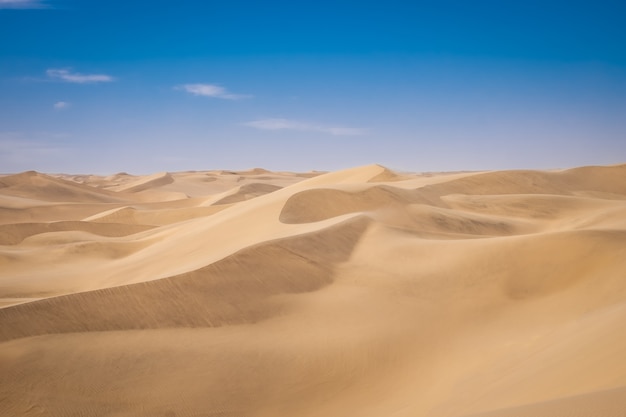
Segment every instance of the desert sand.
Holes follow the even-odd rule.
[[[0,416],[158,416],[171,417],[204,416],[589,417],[626,417],[626,164],[557,170],[402,174],[375,164],[334,172],[287,173],[262,170],[159,173],[142,177],[123,173],[109,176],[24,173],[0,176]]]

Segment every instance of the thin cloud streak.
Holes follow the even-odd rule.
[[[185,91],[191,94],[196,96],[200,96],[233,100],[243,99],[253,97],[250,95],[234,94],[228,91],[224,88],[218,85],[210,84],[204,84],[199,83],[195,84],[186,84],[175,87],[175,89]]]
[[[288,130],[305,131],[320,132],[338,136],[355,136],[367,134],[368,130],[363,128],[343,127],[336,127],[305,123],[286,119],[275,118],[273,119],[264,119],[252,121],[243,124],[246,126],[251,127],[261,130]]]
[[[49,69],[45,72],[50,78],[59,80],[64,82],[84,84],[88,83],[111,82],[115,80],[115,78],[109,75],[103,74],[87,74],[73,73],[66,69]]]
[[[0,9],[41,9],[50,8],[50,6],[41,0],[0,0]]]
[[[62,110],[68,108],[70,105],[70,103],[62,101],[57,101],[59,102],[54,103],[53,108],[56,110]]]
[[[43,133],[6,132],[0,131],[0,169],[2,174],[12,173],[32,169],[44,169],[51,162],[57,161],[71,154],[73,150],[59,142],[59,136],[65,135],[58,135],[42,132]],[[38,138],[33,140],[33,136]]]

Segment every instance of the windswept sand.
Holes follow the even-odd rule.
[[[408,174],[373,165],[329,173],[277,173],[264,170],[161,173],[145,176],[48,175],[34,172],[0,176],[0,416],[206,417],[219,416],[573,417],[626,417],[626,164],[553,171],[520,171]]]

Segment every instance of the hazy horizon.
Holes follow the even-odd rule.
[[[109,174],[122,171],[138,174],[166,171],[262,168],[287,171],[332,170],[377,163],[402,171],[430,171],[567,168],[576,166],[617,164],[626,161],[626,27],[621,23],[626,7],[618,2],[532,2],[503,6],[493,1],[424,3],[339,1],[302,5],[278,1],[261,4],[245,2],[189,2],[176,6],[164,1],[102,2],[7,0],[0,2],[0,35],[8,40],[0,51],[0,171],[5,173],[26,171]]]

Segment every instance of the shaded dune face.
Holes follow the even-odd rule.
[[[237,191],[233,194],[228,195],[214,203],[214,205],[226,204],[230,204],[235,203],[257,197],[277,190],[282,187],[270,184],[254,183],[249,183],[237,188]]]
[[[507,235],[515,233],[516,223],[502,217],[476,215],[447,209],[439,197],[431,193],[422,193],[418,190],[408,190],[385,186],[375,186],[362,191],[354,192],[332,189],[320,189],[304,191],[291,196],[286,202],[280,214],[280,221],[289,224],[316,222],[351,213],[364,212],[382,223],[416,233],[483,235]]]
[[[201,269],[165,279],[52,298],[0,310],[0,321],[4,324],[0,331],[0,340],[45,334],[118,330],[168,328],[181,327],[208,327],[257,322],[280,312],[280,303],[270,301],[274,295],[315,291],[333,282],[333,267],[339,262],[346,261],[368,222],[366,218],[359,218],[329,229],[302,236],[257,244]]]
[[[117,237],[126,236],[141,232],[153,228],[149,225],[107,224],[108,225],[89,222],[75,221],[59,221],[50,223],[24,223],[0,225],[0,245],[14,245],[21,242],[28,237],[44,233],[70,231],[84,231],[98,236]]]
[[[158,173],[150,176],[144,179],[143,178],[133,182],[117,187],[117,191],[122,191],[131,193],[135,193],[170,184],[174,182],[174,178],[168,173]]]
[[[48,175],[32,172],[0,177],[0,416],[251,416],[548,417],[622,417],[626,408],[626,332],[626,165],[586,167],[557,171],[519,171],[407,174],[374,165],[327,173],[277,173],[264,170],[163,173],[145,176]]]
[[[280,214],[280,220],[285,223],[306,223],[319,221],[349,213],[365,211],[372,211],[385,207],[400,207],[409,203],[416,203],[420,200],[418,195],[404,190],[378,186],[358,192],[350,192],[333,189],[317,189],[303,191],[292,196],[287,200]]]

